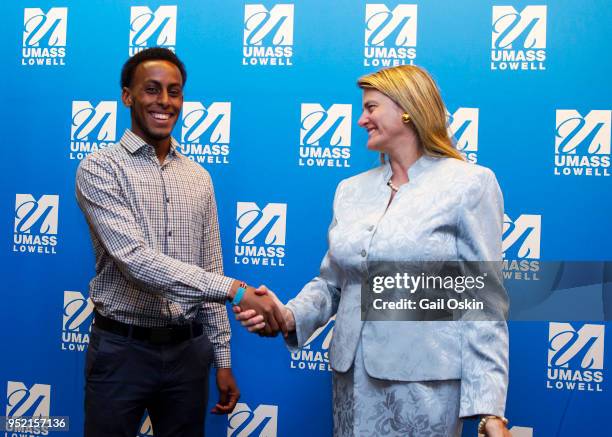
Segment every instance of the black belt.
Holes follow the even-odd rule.
[[[195,322],[183,325],[172,325],[164,327],[142,327],[123,323],[103,316],[94,310],[94,324],[97,328],[119,335],[155,344],[176,344],[194,338],[198,337],[203,334],[203,325]]]

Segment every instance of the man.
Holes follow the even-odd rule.
[[[208,390],[208,374],[211,363],[216,367],[216,382],[221,396],[212,413],[226,414],[232,411],[239,397],[239,392],[230,367],[230,329],[224,302],[231,300],[265,315],[269,333],[286,329],[279,309],[269,296],[257,296],[252,287],[223,275],[222,260],[215,198],[210,176],[204,169],[177,152],[177,142],[170,136],[182,108],[186,69],[176,55],[167,49],[151,48],[136,54],[125,63],[121,72],[122,102],[130,108],[131,124],[119,143],[90,155],[78,167],[76,185],[77,200],[88,222],[96,257],[96,274],[90,284],[90,294],[95,306],[94,324],[86,361],[85,436],[135,436],[144,411],[148,410],[156,436],[202,436]]]

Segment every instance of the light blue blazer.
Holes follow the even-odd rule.
[[[415,260],[502,261],[501,243],[503,216],[503,198],[494,174],[487,168],[450,158],[437,158],[422,156],[408,169],[409,183],[402,185],[388,209],[390,190],[386,184],[392,174],[390,165],[386,164],[342,181],[337,187],[328,237],[329,248],[321,264],[319,276],[310,281],[286,306],[293,312],[296,322],[296,335],[288,341],[290,349],[302,347],[314,331],[336,314],[336,320],[330,350],[330,365],[336,372],[347,372],[353,363],[358,343],[362,343],[365,367],[370,377],[396,381],[461,380],[460,417],[482,414],[504,415],[508,380],[508,334],[506,322],[477,321],[407,321],[361,322],[361,279],[365,274],[366,260]],[[507,311],[507,298],[504,292],[502,311]]]

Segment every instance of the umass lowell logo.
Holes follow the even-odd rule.
[[[283,203],[269,203],[262,210],[255,202],[237,202],[235,253],[234,264],[243,264],[273,266],[284,266],[286,229],[286,217],[287,205]]]
[[[26,66],[65,66],[68,12],[68,8],[62,7],[54,7],[49,9],[46,13],[41,8],[24,8],[24,17],[22,59],[21,65]]]
[[[352,108],[350,104],[333,104],[326,110],[318,103],[303,103],[301,108],[300,148],[298,165],[302,166],[333,167],[350,167],[349,161],[350,155]]]
[[[448,115],[449,135],[456,140],[456,147],[462,154],[468,162],[477,163],[478,141],[478,128],[479,108],[459,108],[453,113]]]
[[[242,65],[261,65],[292,66],[293,46],[294,4],[276,4],[269,10],[262,4],[246,4],[244,12],[243,51],[243,58]]]
[[[554,175],[573,176],[610,176],[611,135],[612,117],[612,110],[592,110],[584,117],[577,110],[556,110],[555,150],[555,164]]]
[[[543,5],[528,5],[520,13],[512,6],[493,6],[492,13],[492,33],[491,70],[545,70],[546,50],[546,21],[547,7]]]
[[[391,11],[385,4],[366,4],[365,15],[365,29],[364,66],[381,67],[413,64],[416,57],[417,27],[417,5],[399,4]]]
[[[237,403],[235,409],[228,418],[227,437],[277,437],[278,410],[278,406],[274,405],[258,405],[255,410],[251,410],[248,404],[244,403]]]
[[[214,102],[205,107],[201,102],[183,102],[180,150],[182,154],[201,164],[228,164],[230,151],[230,134],[231,102]]]
[[[131,6],[129,41],[129,55],[131,56],[149,47],[164,47],[174,51],[176,46],[177,6],[160,6],[153,12],[148,6]]]
[[[117,101],[101,101],[95,106],[88,101],[73,101],[72,106],[72,115],[70,145],[70,151],[69,158],[72,160],[81,160],[91,153],[114,143],[116,139]]]
[[[51,386],[46,384],[33,384],[29,389],[23,382],[13,381],[7,381],[7,395],[6,416],[11,418],[27,416],[40,417],[46,417],[50,416],[50,398]]]
[[[84,351],[89,342],[89,338],[93,308],[93,304],[91,300],[83,296],[83,294],[77,291],[64,291],[64,301],[62,319],[62,341],[61,350]]]
[[[36,383],[28,388],[25,383],[18,381],[7,381],[7,390],[6,413],[6,418],[34,417],[50,417],[50,402],[51,386],[46,384],[40,384]],[[31,437],[49,434],[49,429],[45,426],[35,429],[24,427],[11,427],[7,424],[4,435],[6,437],[10,436]]]
[[[333,334],[333,330],[335,323],[335,315],[323,326],[317,329],[306,342],[303,348],[295,352],[291,353],[291,357],[290,368],[295,369],[311,371],[331,371],[329,360],[329,348]]]
[[[595,391],[599,392],[603,391],[604,371],[604,344],[605,324],[590,324],[564,323],[550,322],[549,327],[549,334],[547,388],[561,390]]]
[[[15,203],[15,207],[13,251],[23,253],[55,254],[57,245],[59,197],[58,195],[42,195],[39,199],[35,199],[31,194],[16,194]]]
[[[503,263],[503,273],[504,279],[527,280],[539,280],[538,275],[540,268],[541,224],[541,215],[523,214],[513,220],[505,213],[504,218],[502,240],[502,249],[504,258]]]

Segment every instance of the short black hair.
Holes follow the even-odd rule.
[[[166,48],[158,47],[154,47],[152,48],[148,48],[135,54],[126,61],[122,68],[120,85],[122,89],[125,87],[130,87],[134,73],[138,65],[146,61],[153,60],[164,60],[176,65],[180,72],[182,77],[183,86],[185,85],[187,78],[187,73],[183,63],[174,52]]]

